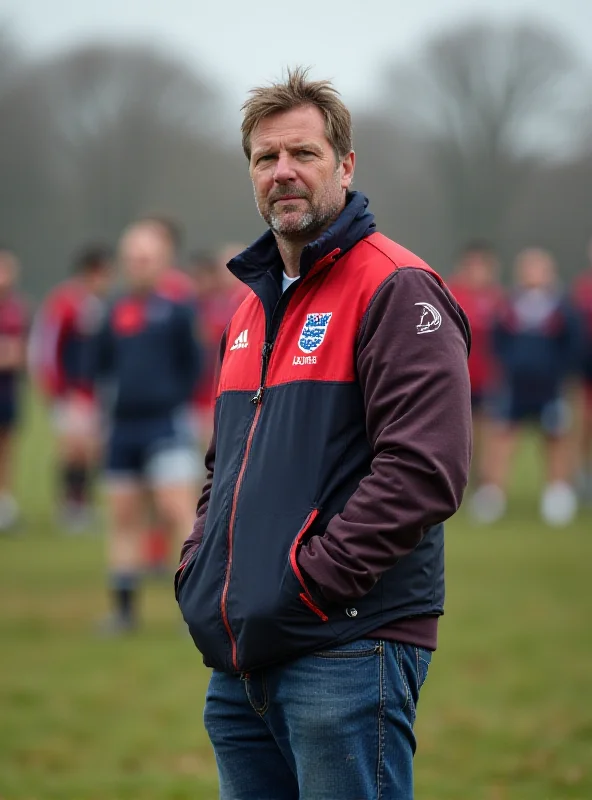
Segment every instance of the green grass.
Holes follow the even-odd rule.
[[[190,640],[180,632],[178,614],[169,584],[149,586],[143,602],[147,624],[142,633],[127,641],[99,640],[93,633],[93,623],[105,610],[101,537],[74,538],[61,535],[52,522],[50,441],[42,412],[31,406],[19,453],[19,492],[25,515],[23,535],[0,539],[0,800],[209,800],[217,797],[215,764],[201,721],[207,673]],[[538,523],[536,490],[540,468],[531,442],[521,454],[509,520],[487,531],[471,529],[462,513],[448,526],[448,611],[441,624],[440,645],[422,694],[417,729],[416,787],[417,800],[586,800],[592,797],[592,572],[592,517],[583,515],[568,531],[552,531]]]

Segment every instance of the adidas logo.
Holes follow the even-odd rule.
[[[242,331],[239,335],[235,340],[234,344],[231,346],[230,351],[248,347],[248,329]]]

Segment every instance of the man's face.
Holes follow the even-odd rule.
[[[286,240],[311,241],[339,215],[345,204],[345,194],[352,181],[355,161],[354,152],[349,153],[341,162],[337,160],[334,150],[325,133],[325,122],[322,112],[314,106],[307,105],[284,112],[280,112],[263,119],[255,128],[251,136],[250,172],[259,213],[277,236]]]
[[[551,289],[555,285],[556,277],[555,264],[550,254],[542,250],[536,249],[526,250],[519,254],[516,261],[516,281],[519,287],[525,289]]]
[[[498,266],[496,257],[491,253],[475,250],[465,253],[460,263],[460,270],[468,284],[475,289],[484,289],[489,287],[497,280]]]
[[[11,252],[7,251],[0,251],[0,293],[4,293],[10,290],[16,282],[18,270],[17,260]]]
[[[109,261],[105,261],[88,275],[88,285],[91,292],[100,297],[104,297],[108,294],[113,278],[113,264]]]
[[[156,287],[165,271],[170,267],[172,256],[170,245],[157,226],[145,225],[139,225],[131,228],[125,233],[121,240],[119,252],[120,259],[126,281],[135,291],[150,291]]]

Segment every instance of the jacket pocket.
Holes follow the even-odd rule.
[[[316,519],[320,510],[315,508],[310,512],[290,548],[289,557],[290,567],[302,589],[299,595],[301,601],[324,622],[328,622],[328,617],[315,601],[305,581],[297,561],[298,550],[304,538],[310,530]]]
[[[180,591],[185,580],[190,570],[188,569],[193,561],[195,560],[199,546],[198,546],[183,560],[175,572],[174,581],[174,591],[177,602],[179,601]]]

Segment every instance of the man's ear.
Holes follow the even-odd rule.
[[[352,185],[355,166],[355,152],[350,150],[350,153],[342,159],[340,167],[341,173],[341,187],[347,190]]]

